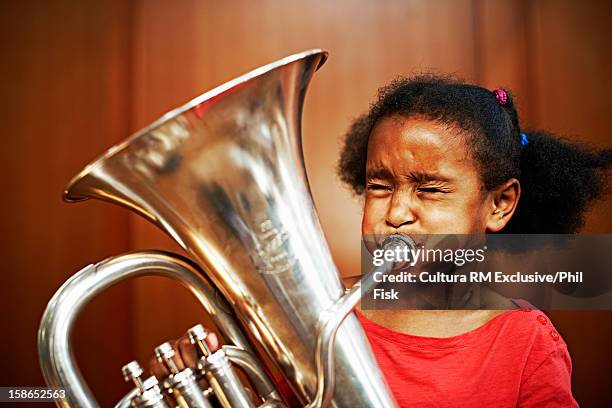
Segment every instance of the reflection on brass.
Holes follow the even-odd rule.
[[[72,319],[81,306],[79,279],[88,284],[90,295],[146,266],[183,281],[207,308],[224,334],[243,350],[252,354],[252,349],[237,330],[234,318],[217,307],[204,278],[198,278],[198,270],[202,270],[226,298],[236,317],[262,347],[290,385],[302,404],[321,401],[335,407],[393,407],[395,403],[380,372],[359,322],[347,305],[338,306],[345,291],[324,238],[309,190],[301,151],[300,117],[307,87],[314,73],[324,62],[327,54],[319,49],[290,56],[260,68],[216,88],[182,106],[108,151],[73,179],[63,195],[68,202],[96,198],[124,206],[142,215],[166,232],[188,252],[197,265],[192,265],[169,254],[134,254],[105,261],[80,272],[56,294],[43,318],[39,339],[41,362],[46,382],[66,387],[70,396],[65,406],[97,406],[73,363],[68,363],[70,324],[57,328],[58,322]],[[317,336],[322,325],[327,333],[318,339],[321,350],[335,337],[333,352],[333,378],[326,378],[324,392],[321,373],[328,371],[314,361],[326,361],[322,354],[316,360]],[[328,316],[329,320],[319,322],[326,310],[337,310],[349,316]],[[262,398],[264,406],[282,406],[277,398]],[[342,323],[336,334],[337,327],[328,322]],[[242,354],[241,362],[252,361]],[[60,309],[70,317],[58,315]],[[127,396],[121,404],[130,404]],[[61,358],[52,354],[60,350]]]

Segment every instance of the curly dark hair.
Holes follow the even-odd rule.
[[[584,213],[592,202],[606,194],[608,170],[612,161],[612,149],[599,150],[560,138],[544,131],[521,131],[518,115],[511,94],[507,92],[507,102],[502,106],[492,91],[445,76],[422,75],[409,78],[399,78],[379,90],[378,98],[371,106],[368,112],[355,120],[346,134],[338,166],[339,177],[358,195],[364,194],[366,178],[365,173],[368,139],[375,125],[383,118],[393,115],[408,117],[420,116],[456,129],[466,138],[469,151],[479,170],[484,187],[489,191],[511,178],[516,178],[520,181],[522,189],[521,199],[514,216],[502,232],[507,233],[575,233],[584,225]],[[528,144],[522,143],[522,132],[527,136]]]

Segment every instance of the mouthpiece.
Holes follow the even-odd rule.
[[[386,237],[382,244],[382,251],[390,251],[398,253],[401,252],[413,252],[416,248],[416,244],[410,236],[406,235],[394,234]],[[408,262],[396,261],[391,264],[393,270],[397,270],[403,268]]]
[[[394,250],[397,248],[402,248],[407,247],[409,251],[416,249],[416,245],[410,236],[406,235],[394,234],[386,237],[382,244],[382,248],[386,250],[389,249]]]

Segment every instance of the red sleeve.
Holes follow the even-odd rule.
[[[579,406],[572,396],[571,383],[571,375],[572,369],[570,356],[564,341],[560,340],[551,351],[544,355],[537,352],[533,354],[534,358],[530,358],[526,365],[519,396],[518,407],[523,408],[537,407],[542,408],[575,407]]]

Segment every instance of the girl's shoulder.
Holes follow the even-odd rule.
[[[543,311],[539,310],[527,301],[522,299],[509,299],[510,304],[516,308],[513,310],[509,310],[498,315],[484,325],[483,336],[491,336],[503,339],[510,343],[523,348],[527,347],[533,352],[551,353],[555,350],[567,350],[567,345],[550,319]]]
[[[566,344],[549,317],[542,311],[535,309],[523,308],[507,312],[501,315],[503,322],[501,322],[503,331],[507,334],[514,334],[518,337],[523,337],[531,343],[540,347],[551,350],[560,347],[566,348]]]
[[[504,352],[511,356],[518,357],[523,368],[523,381],[542,376],[554,375],[571,376],[572,367],[571,360],[566,343],[548,316],[542,311],[535,309],[519,309],[501,315],[500,327],[495,335],[504,338]]]
[[[520,400],[519,405],[529,407],[534,406],[550,406],[548,405],[574,407],[578,406],[572,395],[571,388],[571,379],[572,367],[571,358],[565,342],[548,316],[542,311],[535,309],[521,309],[507,314],[507,332],[514,332],[517,346],[526,348],[523,353]],[[519,357],[522,353],[516,353]]]

